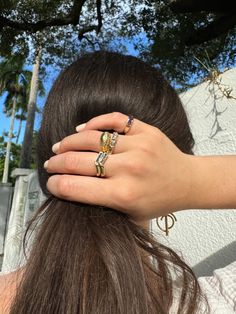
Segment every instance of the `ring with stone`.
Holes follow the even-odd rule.
[[[108,157],[108,153],[100,151],[98,154],[98,155],[95,161],[95,165],[97,173],[97,177],[98,176],[104,177],[105,175],[105,170],[104,165]]]
[[[127,134],[131,127],[134,121],[134,118],[131,114],[130,116],[129,114],[127,123],[123,131],[124,134]]]
[[[112,137],[111,134],[108,132],[103,132],[100,138],[101,150],[98,154],[98,155],[95,161],[95,165],[97,174],[97,176],[104,177],[105,175],[105,169],[104,165],[107,159],[109,154],[112,154],[112,152],[117,142],[118,136],[118,132],[113,132]]]
[[[110,153],[111,149],[110,147],[111,139],[111,134],[109,132],[105,131],[106,132],[102,132],[100,139],[100,144],[102,153],[103,152]]]
[[[113,132],[110,142],[110,153],[112,153],[115,146],[117,142],[118,138],[118,132]]]

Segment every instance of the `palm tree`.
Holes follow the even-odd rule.
[[[26,120],[27,116],[27,110],[26,105],[25,107],[21,107],[20,109],[20,113],[18,114],[16,114],[15,118],[20,121],[19,124],[19,125],[16,137],[16,144],[18,144],[22,128],[22,122]]]
[[[26,96],[27,86],[29,82],[27,81],[26,77],[30,75],[28,71],[23,69],[24,59],[21,55],[17,54],[3,60],[0,64],[0,96],[7,92],[6,98],[4,104],[4,111],[7,115],[11,117],[10,122],[10,126],[8,134],[8,139],[5,160],[4,167],[4,171],[2,181],[3,183],[7,183],[8,179],[9,165],[11,146],[12,138],[13,138],[14,124],[16,113],[20,108],[24,102]]]
[[[16,119],[20,121],[16,138],[16,144],[18,144],[21,130],[22,128],[22,122],[26,120],[27,122],[28,112],[28,104],[32,87],[32,82],[33,72],[29,71],[26,71],[26,73],[24,75],[28,83],[26,87],[26,94],[25,92],[23,99],[22,97],[22,102],[19,107],[19,111],[21,111],[17,114],[16,115]],[[45,96],[45,91],[44,87],[43,82],[39,77],[38,79],[37,87],[38,91],[38,96],[42,97]],[[38,108],[36,102],[34,110],[38,113],[42,113],[41,112]]]

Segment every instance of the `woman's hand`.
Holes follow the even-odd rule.
[[[130,131],[125,135],[119,135],[116,147],[105,163],[106,178],[96,177],[96,170],[94,162],[100,149],[100,142],[101,130],[115,130],[120,133],[124,130],[128,117],[121,113],[115,112],[96,117],[87,122],[83,129],[77,133],[69,136],[53,146],[53,150],[56,154],[45,163],[45,167],[49,173],[57,173],[49,178],[47,186],[49,191],[57,197],[69,200],[91,204],[103,205],[127,213],[136,221],[142,221],[164,215],[181,209],[190,208],[194,184],[192,181],[194,168],[192,161],[193,156],[182,153],[160,130],[139,120],[135,119]]]

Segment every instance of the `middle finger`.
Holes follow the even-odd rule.
[[[66,137],[60,142],[53,145],[53,152],[57,154],[63,153],[69,151],[93,151],[98,152],[101,150],[100,143],[100,138],[102,134],[102,132],[94,130],[86,130],[88,131],[83,131],[79,133],[76,133]],[[118,137],[117,142],[114,148],[113,149],[113,153],[120,153],[126,151],[130,148],[130,137],[124,136],[126,135],[120,135],[119,133]]]

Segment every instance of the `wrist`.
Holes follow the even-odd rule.
[[[234,180],[235,176],[235,170],[230,165],[234,164],[236,156],[198,156],[188,155],[189,164],[190,164],[191,173],[189,181],[187,204],[186,208],[191,209],[206,209],[235,208],[235,201],[236,181]]]
[[[206,193],[208,192],[210,183],[210,170],[207,166],[208,160],[203,156],[187,155],[189,163],[190,175],[189,173],[188,188],[187,203],[188,209],[199,209],[206,208],[210,205],[208,204],[210,197],[209,193],[207,196]]]

